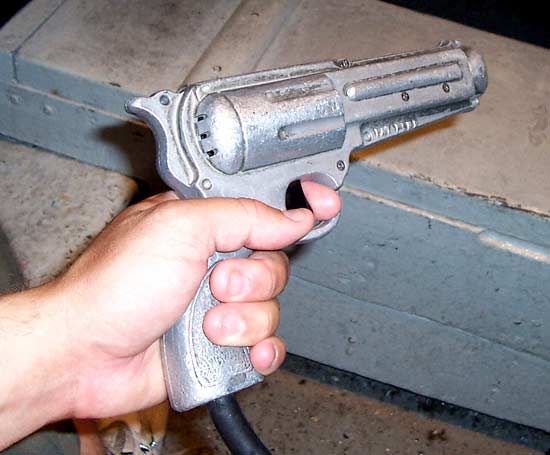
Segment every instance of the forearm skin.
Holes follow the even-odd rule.
[[[53,283],[23,292],[0,297],[0,451],[48,423],[71,416],[71,404],[76,388],[77,378],[71,362],[71,347],[68,339],[63,308],[66,304]]]

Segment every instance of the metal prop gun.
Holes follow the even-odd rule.
[[[336,189],[341,186],[347,173],[350,153],[453,115],[473,110],[487,87],[486,67],[480,54],[456,41],[448,41],[434,49],[402,53],[383,57],[352,61],[346,59],[294,66],[217,79],[190,85],[177,92],[162,90],[151,96],[132,99],[126,109],[144,120],[153,130],[157,145],[157,169],[163,180],[181,196],[186,198],[237,197],[253,198],[279,209],[284,209],[287,190],[292,183],[301,180],[312,180]],[[252,367],[247,348],[223,347],[212,344],[203,334],[202,323],[206,312],[219,302],[214,299],[209,288],[209,274],[217,262],[229,257],[247,257],[251,251],[243,249],[232,253],[216,254],[209,259],[209,270],[188,310],[163,337],[162,348],[164,371],[171,405],[175,410],[184,411],[258,383],[263,379]],[[317,239],[332,230],[338,221],[334,218],[315,227],[302,241]]]

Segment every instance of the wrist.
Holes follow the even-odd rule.
[[[2,392],[0,400],[0,447],[11,444],[48,423],[70,417],[73,406],[73,397],[76,383],[66,322],[64,316],[62,295],[56,290],[56,285],[48,285],[0,298],[0,331],[2,335],[0,346],[3,355],[0,361],[2,371],[7,372],[0,380],[0,385]]]

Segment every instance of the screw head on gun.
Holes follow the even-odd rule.
[[[474,110],[487,87],[487,68],[480,54],[456,41],[445,41],[435,48],[355,61],[344,59],[301,65],[211,80],[187,86],[177,93],[164,90],[151,96],[132,99],[126,109],[146,121],[155,133],[157,144],[157,169],[164,181],[182,197],[244,197],[257,199],[276,208],[284,209],[288,186],[299,180],[312,180],[336,189],[342,185],[349,168],[349,155],[354,151],[411,131],[453,115]],[[245,354],[224,352],[209,372],[217,381],[202,381],[193,356],[200,349],[210,352],[204,340],[190,346],[190,315],[199,310],[192,306],[186,313],[182,331],[167,334],[164,339],[164,365],[171,403],[176,410],[184,410],[256,383],[262,378],[252,370]],[[302,241],[314,240],[330,232],[338,222],[336,218],[316,226]],[[198,299],[212,298],[208,290],[200,289],[207,296]]]

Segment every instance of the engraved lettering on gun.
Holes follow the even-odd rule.
[[[415,119],[408,119],[401,121],[397,121],[387,124],[364,128],[362,132],[364,143],[376,142],[394,136],[405,133],[414,129],[417,127],[417,123]]]

